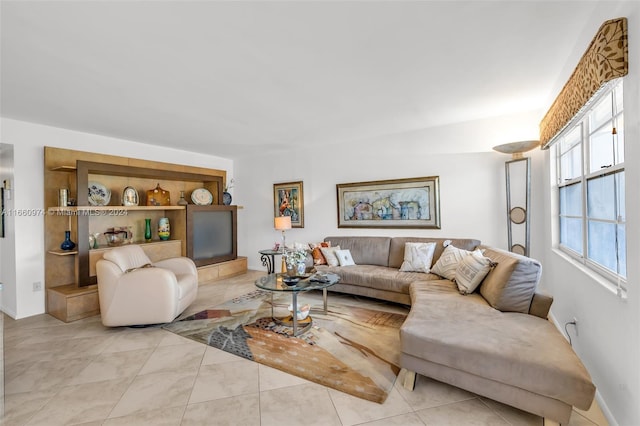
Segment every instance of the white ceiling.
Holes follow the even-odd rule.
[[[232,158],[259,149],[274,149],[293,144],[342,142],[527,111],[546,111],[565,70],[568,54],[576,49],[576,34],[582,33],[596,3],[569,1],[421,1],[222,2],[216,1],[40,1],[1,1],[2,44],[1,114],[5,117]]]

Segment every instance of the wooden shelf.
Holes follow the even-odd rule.
[[[110,206],[79,206],[57,207],[48,207],[48,213],[51,214],[60,213],[66,215],[72,215],[78,212],[89,212],[94,211],[98,212],[121,211],[152,211],[175,210],[185,210],[186,206],[171,205],[167,206]]]
[[[51,168],[51,171],[73,172],[74,172],[77,170],[76,166],[57,166],[59,167],[55,167]]]
[[[59,249],[55,250],[49,250],[48,253],[58,256],[63,256],[74,255],[78,254],[78,251],[76,250],[64,250]]]

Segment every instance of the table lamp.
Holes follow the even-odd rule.
[[[276,230],[282,230],[282,243],[281,245],[283,254],[285,250],[285,231],[292,228],[291,221],[291,216],[280,216],[274,218],[274,226]]]
[[[283,255],[282,258],[281,270],[283,273],[286,271],[285,258],[284,254],[285,252],[285,231],[292,228],[291,223],[291,216],[280,216],[274,218],[274,226],[276,230],[282,230],[282,236],[281,251]]]

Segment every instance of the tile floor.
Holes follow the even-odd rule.
[[[5,412],[4,425],[218,425],[404,425],[542,425],[541,418],[445,384],[420,376],[413,392],[406,391],[398,381],[386,402],[382,405],[362,400],[183,338],[159,328],[104,328],[98,316],[67,324],[45,314],[17,321],[4,317]],[[200,286],[198,300],[187,311],[196,312],[253,290],[253,280],[263,272],[251,271],[246,275]],[[570,426],[606,425],[597,407],[587,412],[573,412]]]

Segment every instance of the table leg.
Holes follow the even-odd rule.
[[[292,313],[293,319],[293,336],[296,337],[297,335],[297,321],[298,323],[297,316],[297,292],[293,290],[292,294],[293,304],[293,315]]]
[[[275,257],[274,255],[262,254],[261,257],[262,264],[267,267],[267,271],[269,275],[270,274],[274,272],[275,268]]]
[[[328,314],[327,299],[327,288],[323,288],[323,296],[324,314],[326,315]]]

